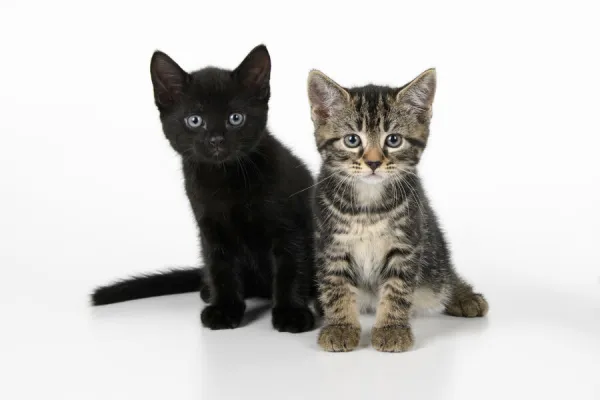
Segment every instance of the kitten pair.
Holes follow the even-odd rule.
[[[244,299],[250,297],[273,298],[273,325],[278,331],[301,332],[312,329],[315,320],[308,307],[318,285],[318,308],[323,311],[326,323],[319,336],[319,344],[327,351],[348,351],[357,347],[360,337],[359,310],[376,307],[376,321],[372,334],[373,347],[382,351],[405,351],[414,342],[409,323],[410,312],[419,308],[445,308],[447,314],[466,317],[483,316],[487,311],[487,301],[456,274],[451,264],[446,243],[417,176],[416,166],[427,143],[436,75],[431,69],[400,89],[373,86],[345,89],[318,71],[310,72],[308,89],[317,146],[323,163],[314,195],[305,190],[314,185],[306,166],[270,134],[266,127],[269,93],[270,58],[265,46],[257,46],[233,72],[212,67],[188,74],[164,53],[155,52],[150,65],[156,103],[166,137],[182,158],[186,191],[199,227],[205,268],[173,271],[129,279],[96,290],[92,302],[97,305],[160,295],[200,290],[202,299],[210,303],[202,312],[202,324],[212,329],[235,328],[240,324],[245,308]]]

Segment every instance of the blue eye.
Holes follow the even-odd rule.
[[[395,134],[391,134],[386,137],[385,144],[389,147],[395,148],[399,147],[402,142],[402,140],[401,136]]]
[[[244,123],[245,119],[245,118],[244,114],[238,113],[233,113],[229,115],[228,122],[230,125],[235,127],[240,126]]]
[[[355,148],[361,145],[361,140],[359,136],[355,134],[349,134],[344,137],[344,143],[347,147],[351,148]]]
[[[186,125],[190,128],[194,129],[199,127],[201,126],[203,122],[202,118],[198,115],[190,115],[192,116],[188,116],[185,120]]]

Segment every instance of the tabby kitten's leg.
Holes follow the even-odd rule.
[[[311,292],[313,269],[313,261],[312,244],[308,233],[304,235],[300,231],[281,238],[278,246],[274,249],[275,265],[273,287],[273,298],[272,323],[275,329],[281,332],[287,332],[296,333],[308,331],[314,327],[314,317],[308,305]]]
[[[398,271],[384,281],[380,289],[380,300],[376,312],[376,320],[372,332],[372,345],[377,350],[387,352],[400,352],[408,350],[412,347],[414,340],[409,321],[412,304],[412,298],[416,284],[417,266],[406,268],[399,265],[395,269]],[[390,266],[393,272],[394,267]],[[396,260],[400,257],[396,256]]]
[[[482,317],[487,314],[489,307],[487,302],[483,295],[474,292],[472,286],[458,278],[454,286],[452,294],[445,308],[446,313],[453,316],[464,317]]]
[[[356,296],[357,290],[348,276],[343,271],[347,271],[349,267],[348,262],[344,260],[329,260],[325,271],[321,271],[319,278],[319,296],[325,319],[327,325],[321,330],[318,340],[319,345],[326,351],[339,352],[350,351],[358,347],[361,330]]]

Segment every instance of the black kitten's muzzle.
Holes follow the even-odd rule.
[[[208,141],[210,147],[216,150],[222,149],[224,146],[225,139],[224,137],[219,135],[220,136],[215,136],[211,137]]]
[[[213,136],[209,138],[207,146],[208,150],[214,157],[219,158],[226,155],[227,151],[228,153],[225,143],[225,137],[218,135],[220,136]]]
[[[197,141],[194,145],[195,153],[210,161],[221,162],[225,160],[228,156],[230,152],[224,137],[220,135],[215,135],[203,141]]]

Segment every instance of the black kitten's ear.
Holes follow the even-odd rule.
[[[314,123],[318,125],[324,124],[331,116],[347,107],[350,102],[350,95],[347,91],[324,74],[317,70],[311,70],[308,79],[308,95],[311,108],[311,116]]]
[[[268,94],[269,83],[271,67],[271,61],[269,53],[265,45],[259,45],[251,51],[237,68],[233,71],[233,75],[237,81],[250,90],[259,90],[264,94]]]
[[[159,51],[155,51],[152,57],[150,70],[154,91],[154,95],[156,104],[159,108],[172,106],[180,100],[182,94],[191,77],[174,61],[166,54]]]
[[[432,68],[424,72],[407,85],[398,93],[396,98],[398,102],[402,102],[418,110],[424,111],[428,111],[431,109],[435,94],[436,86],[436,71]]]

